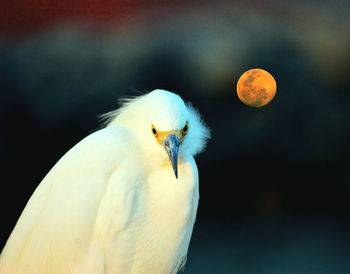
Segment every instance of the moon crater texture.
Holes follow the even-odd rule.
[[[261,107],[269,103],[275,96],[277,87],[276,82],[272,75],[266,71],[262,69],[252,69],[245,72],[239,79],[237,85],[237,94],[240,100],[247,105],[253,107]]]

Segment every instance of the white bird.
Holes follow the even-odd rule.
[[[204,149],[209,132],[201,120],[199,115],[189,104],[185,104],[179,95],[163,90],[155,90],[147,94],[126,101],[119,109],[106,114],[106,127],[86,137],[64,155],[44,178],[31,197],[21,215],[3,250],[0,259],[0,274],[63,274],[160,273],[175,273],[184,265],[196,216],[199,197],[197,167],[193,157]]]

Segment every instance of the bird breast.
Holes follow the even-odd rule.
[[[160,258],[164,263],[163,269],[157,273],[169,273],[178,269],[186,256],[195,220],[198,203],[198,180],[197,169],[192,158],[191,160],[179,163],[179,176],[176,180],[171,166],[164,166],[153,171],[148,178],[149,193],[148,194],[148,215],[149,219],[147,231],[151,237],[154,245],[153,249],[156,254],[153,254],[154,258]],[[151,262],[153,258],[149,258]]]
[[[119,253],[118,258],[126,250],[133,252],[123,254],[125,264],[125,268],[120,265],[116,269],[124,269],[123,273],[176,273],[186,258],[188,248],[195,220],[198,203],[198,180],[197,169],[193,160],[179,163],[179,179],[175,178],[171,166],[167,167],[161,167],[152,171],[148,177],[144,194],[138,196],[147,197],[146,200],[139,200],[137,212],[142,212],[142,216],[135,212],[133,215],[134,220],[130,224],[124,232],[119,234],[115,243],[113,252]],[[132,263],[127,261],[132,257]]]
[[[192,207],[192,200],[195,195],[198,195],[198,186],[196,170],[193,165],[192,161],[179,162],[179,176],[177,180],[170,165],[163,166],[153,171],[148,178],[149,194],[148,193],[149,210],[149,214],[156,221],[165,224],[176,222],[180,224],[184,223],[191,213]]]

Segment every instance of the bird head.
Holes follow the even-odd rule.
[[[209,131],[202,121],[199,114],[190,104],[186,104],[179,95],[163,90],[158,89],[149,93],[130,99],[125,100],[120,109],[106,114],[104,117],[107,121],[107,126],[112,126],[119,125],[128,127],[138,132],[145,152],[147,155],[160,164],[171,164],[176,178],[178,177],[178,162],[186,158],[188,155],[193,156],[199,153],[205,148],[206,142],[209,137]]]

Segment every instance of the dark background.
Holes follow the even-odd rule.
[[[350,5],[348,1],[228,1],[224,2],[202,1],[122,1],[116,0],[84,1],[22,0],[3,3],[0,13],[0,114],[1,208],[3,217],[1,223],[1,250],[27,201],[44,176],[63,154],[88,134],[100,127],[97,115],[116,109],[118,98],[160,88],[176,92],[198,108],[213,134],[206,151],[197,157],[200,175],[200,204],[185,273],[350,273],[350,223],[349,198],[350,194],[349,143],[350,131],[349,116],[350,22],[348,16]],[[240,75],[250,68],[263,68],[274,76],[278,86],[276,96],[270,104],[261,108],[250,108],[241,103],[236,95],[236,84]]]

